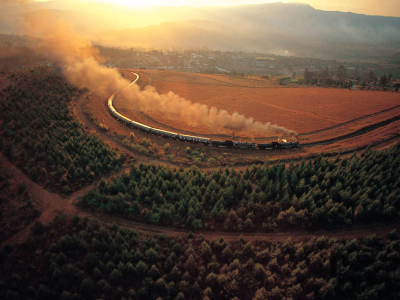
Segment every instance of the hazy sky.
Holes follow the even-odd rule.
[[[374,15],[395,16],[400,16],[400,0],[319,0],[302,0],[298,1],[286,0],[281,1],[271,0],[193,0],[96,0],[86,0],[84,1],[99,2],[97,1],[116,3],[131,6],[141,6],[158,5],[177,6],[186,5],[199,7],[206,6],[223,6],[227,5],[250,4],[261,3],[284,2],[284,3],[297,2],[307,3],[317,9],[328,10],[335,10],[340,11]]]
[[[352,12],[362,14],[400,17],[400,0],[317,0],[283,0],[279,1],[275,0],[82,0],[80,1],[93,2],[106,2],[124,5],[132,7],[140,7],[157,5],[174,6],[180,6],[184,5],[197,7],[212,6],[220,6],[246,4],[254,4],[280,2],[287,3],[293,3],[298,2],[310,4],[312,6],[317,9],[333,11]],[[5,2],[27,2],[31,0],[0,0],[0,3]],[[33,0],[34,1],[40,1],[44,2],[50,0]],[[59,2],[64,0],[55,0]]]

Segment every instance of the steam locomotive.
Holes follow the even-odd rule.
[[[257,144],[253,142],[243,142],[227,140],[223,141],[213,140],[203,137],[186,135],[168,131],[148,126],[138,122],[133,121],[117,112],[112,104],[116,93],[114,93],[108,100],[108,106],[111,113],[114,117],[122,123],[133,128],[139,129],[145,132],[161,136],[178,140],[204,144],[210,146],[217,147],[221,147],[241,149],[249,149],[272,150],[300,148],[300,145],[298,141],[294,142],[288,142],[284,140],[283,142],[261,143]]]

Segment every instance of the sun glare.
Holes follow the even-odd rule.
[[[146,7],[158,5],[162,5],[162,1],[152,0],[133,0],[135,1],[129,0],[118,0],[114,1],[109,1],[123,6],[134,7]]]

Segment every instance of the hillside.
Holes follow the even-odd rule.
[[[216,169],[216,160],[210,161],[212,168],[191,166],[150,154],[148,150],[172,153],[175,141],[194,162],[206,159],[213,147],[164,139],[128,127],[114,119],[108,111],[107,98],[101,92],[101,85],[78,89],[59,77],[60,68],[41,67],[17,72],[2,71],[0,75],[0,206],[1,226],[0,242],[0,299],[201,299],[205,300],[318,299],[399,299],[400,249],[399,223],[400,195],[400,143],[383,151],[375,151],[370,148],[361,153],[330,159],[321,152],[317,157],[300,160],[295,152],[289,154],[294,161],[273,163],[264,157],[261,165],[230,165]],[[138,84],[143,88],[149,83],[163,80],[169,84],[181,78],[181,83],[218,85],[220,95],[225,87],[272,87],[272,83],[263,78],[180,73],[160,71],[152,72],[141,70],[147,77],[141,76]],[[399,121],[398,112],[395,117],[360,129],[363,140],[374,130]],[[95,100],[91,106],[109,116],[96,127],[86,109]],[[114,135],[110,131],[113,125],[126,128],[130,139],[121,134]],[[393,112],[391,108],[356,119],[368,122],[369,117]],[[253,149],[221,149],[221,157],[230,156],[233,152]],[[24,50],[24,39],[15,38],[16,51]],[[120,70],[122,76],[132,80],[133,70]],[[130,146],[140,141],[139,152],[132,152]],[[386,141],[392,142],[400,137],[397,132]],[[343,136],[339,141],[344,144],[348,136]],[[104,76],[99,81],[108,83]]]
[[[109,4],[75,2],[80,5],[62,5],[57,1],[40,4],[38,3],[27,5],[22,12],[14,7],[4,9],[0,23],[0,32],[22,33],[17,24],[23,15],[30,16],[40,13],[42,9],[50,9],[59,17],[74,23],[78,28],[98,43],[115,46],[169,48],[196,48],[205,47],[217,50],[229,50],[252,51],[299,56],[316,56],[321,58],[340,59],[384,59],[393,55],[400,46],[400,18],[363,15],[359,14],[318,10],[308,5],[302,4],[274,3],[269,4],[195,8],[187,6],[175,7],[166,7],[158,6],[151,8],[131,9],[114,6]]]
[[[318,11],[307,5],[270,3],[269,4],[209,9],[203,20],[195,20],[176,22],[169,22],[143,28],[103,31],[94,38],[103,44],[130,46],[139,45],[146,47],[193,48],[207,47],[218,50],[267,52],[283,55],[306,56],[317,56],[322,58],[339,59],[357,59],[391,55],[400,44],[400,25],[399,18],[394,18],[360,15],[349,13]]]

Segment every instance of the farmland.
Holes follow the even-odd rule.
[[[264,123],[269,122],[278,124],[302,134],[330,127],[399,105],[399,95],[395,93],[357,91],[340,89],[317,88],[311,87],[287,88],[280,88],[271,84],[269,80],[259,79],[259,83],[255,84],[253,79],[231,77],[219,75],[209,76],[193,75],[193,82],[181,80],[179,81],[176,74],[171,75],[171,81],[166,75],[159,76],[157,72],[148,72],[153,78],[153,84],[159,93],[166,93],[170,91],[194,102],[200,103],[226,110],[230,113],[236,111]],[[191,74],[184,74],[182,79],[187,78]],[[233,81],[230,85],[229,78]],[[196,78],[198,78],[198,82],[194,82]]]
[[[197,294],[209,295],[205,299],[230,299],[237,294],[243,299],[336,299],[366,299],[374,295],[380,299],[397,299],[399,294],[396,280],[399,242],[398,228],[399,154],[400,144],[385,151],[366,150],[359,156],[331,159],[320,156],[313,160],[294,164],[276,163],[240,168],[227,167],[201,171],[198,167],[180,168],[165,166],[161,163],[122,165],[119,171],[80,189],[67,196],[49,192],[32,181],[2,155],[0,166],[8,175],[0,180],[5,206],[10,205],[12,194],[18,194],[14,206],[4,210],[3,216],[14,225],[7,228],[1,253],[1,268],[0,293],[9,299],[28,298],[31,294],[33,299],[69,299],[71,295],[87,299],[107,298],[111,299],[132,298],[148,299],[166,295],[165,299],[198,299]],[[72,101],[73,109],[81,121],[81,99],[85,99],[86,108],[96,113],[107,112],[104,100],[94,92],[84,91]],[[374,140],[377,133],[391,132],[398,122],[377,123],[374,130],[341,141]],[[117,130],[120,124],[104,115],[103,125],[108,124]],[[112,137],[96,129],[98,137],[108,143]],[[13,222],[15,212],[25,217],[25,223]],[[97,144],[91,143],[89,149],[92,154],[99,153]],[[36,71],[37,81],[49,79]],[[240,156],[241,152],[231,149],[231,157]],[[95,125],[84,122],[82,127],[92,129]],[[124,153],[125,147],[110,143]],[[133,139],[145,139],[145,133],[134,132],[142,135]],[[100,161],[94,154],[87,161]],[[163,139],[149,136],[161,144]],[[285,155],[295,155],[295,151],[286,151]],[[48,88],[43,93],[56,94]],[[46,103],[52,97],[42,97]],[[80,164],[75,158],[70,164]],[[138,84],[146,85],[145,79]],[[129,132],[129,127],[120,127]],[[32,178],[41,183],[41,178]],[[144,156],[138,156],[141,163]]]
[[[144,71],[138,73],[141,77],[142,88],[147,84],[153,85],[160,94],[172,92],[195,103],[205,104],[210,107],[214,106],[219,109],[224,109],[231,113],[236,111],[263,123],[270,122],[298,132],[301,144],[313,146],[291,154],[287,153],[276,154],[262,153],[270,158],[276,157],[283,158],[312,156],[322,151],[327,152],[340,153],[390,141],[396,141],[400,131],[399,122],[396,118],[400,115],[399,94],[392,92],[351,90],[345,89],[322,88],[305,86],[283,87],[279,86],[276,80],[256,77],[241,77],[222,75],[193,74],[161,71]],[[162,114],[154,115],[147,115],[133,110],[130,104],[117,97],[113,104],[118,111],[130,118],[149,125],[173,131],[206,136],[216,139],[232,139],[228,134],[220,134],[204,126],[193,127],[181,122],[176,122],[163,118]],[[255,142],[278,139],[276,136],[255,138]],[[242,140],[251,140],[237,132],[235,137]],[[243,155],[255,155],[247,152]],[[129,72],[125,71],[127,77]]]
[[[148,2],[118,4],[95,1],[48,1],[3,1],[0,27],[8,33],[0,35],[0,261],[0,299],[56,299],[259,300],[400,299],[400,150],[400,63],[396,37],[400,36],[400,17],[363,16],[352,13],[326,12],[305,4],[246,4],[223,8],[196,7],[192,15],[190,1],[176,11],[167,1],[161,6],[147,7]],[[152,30],[156,36],[154,46],[135,42],[132,38],[152,39]],[[189,43],[184,48],[172,45],[179,40]],[[163,23],[146,26],[145,19]],[[335,53],[346,52],[347,59],[340,59]],[[131,28],[131,20],[137,21],[141,28]],[[121,35],[121,43],[107,39]],[[202,44],[200,48],[190,46],[191,41]],[[354,57],[365,62],[350,61]],[[327,57],[312,55],[321,52]]]

